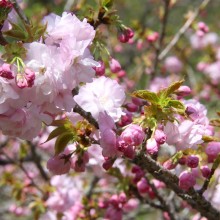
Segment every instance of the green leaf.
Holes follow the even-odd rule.
[[[183,80],[175,82],[172,84],[167,88],[160,91],[160,94],[165,98],[169,96],[174,93],[178,88],[179,90],[179,88],[182,84],[184,81],[185,80]]]
[[[182,110],[185,110],[185,107],[181,101],[175,100],[171,100],[168,102],[168,106],[171,107]]]
[[[64,126],[60,126],[62,127],[59,127],[53,130],[49,135],[46,141],[41,144],[43,144],[47,142],[60,135],[63,133],[65,133],[68,129]]]
[[[103,0],[102,3],[102,7],[106,9],[108,9],[106,11],[108,11],[109,7],[110,9],[113,5],[113,0]]]
[[[72,140],[74,140],[74,135],[73,133],[68,131],[69,132],[62,133],[57,139],[55,145],[55,153],[56,155],[64,151],[64,150],[68,143]]]
[[[131,95],[131,96],[143,99],[154,104],[158,104],[159,100],[158,95],[156,93],[146,90],[140,90],[133,92]]]
[[[60,120],[55,120],[49,125],[52,126],[62,126],[70,122],[66,119],[62,119]]]

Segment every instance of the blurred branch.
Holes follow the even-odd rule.
[[[220,212],[217,211],[202,195],[197,192],[192,188],[190,190],[186,191],[183,190],[179,188],[178,184],[179,180],[178,177],[169,171],[165,169],[161,166],[148,155],[147,155],[142,151],[140,151],[137,155],[133,161],[135,164],[139,165],[142,169],[147,171],[157,179],[163,182],[180,197],[187,202],[195,209],[200,212],[203,216],[207,217],[209,220],[213,220],[220,219]]]
[[[205,0],[198,6],[200,7],[196,8],[191,16],[180,29],[175,35],[171,41],[160,54],[158,58],[160,60],[162,60],[167,54],[174,46],[179,40],[181,37],[190,26],[195,19],[199,14],[201,10],[205,8],[211,0]]]
[[[37,154],[36,149],[36,147],[32,142],[28,141],[27,142],[29,145],[31,149],[32,162],[34,162],[39,171],[41,175],[44,180],[49,181],[49,178],[47,174],[41,164],[41,157]]]
[[[148,178],[145,177],[148,183],[152,189],[156,196],[160,202],[162,206],[163,206],[165,211],[168,212],[169,216],[171,220],[175,220],[178,219],[175,212],[174,208],[172,207],[171,206],[168,202],[169,202],[168,200],[164,200],[164,199],[160,194],[158,190],[156,189],[155,185],[150,182]]]
[[[24,24],[30,25],[30,23],[28,19],[21,8],[20,7],[16,0],[12,0],[11,2],[13,5],[13,7],[16,12],[22,21],[23,23],[24,21]]]

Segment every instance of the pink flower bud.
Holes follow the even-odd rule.
[[[182,189],[187,191],[188,190],[196,184],[196,180],[194,175],[190,172],[186,171],[184,171],[180,174],[179,179],[179,187]]]
[[[141,144],[144,139],[145,135],[141,127],[137,125],[133,124],[131,124],[122,132],[121,136],[120,136],[123,141],[128,145],[132,145],[137,146]]]
[[[121,32],[118,36],[118,40],[122,43],[127,43],[129,39],[129,38],[125,33]]]
[[[132,97],[132,101],[135,105],[139,106],[143,105],[143,101],[141,99],[134,97]]]
[[[126,34],[129,38],[133,38],[134,34],[134,31],[130,28],[126,28],[125,32]]]
[[[137,184],[137,188],[139,193],[142,194],[148,193],[148,192],[150,188],[150,187],[146,179],[145,178],[141,178],[141,179]]]
[[[118,197],[118,201],[123,204],[127,202],[127,198],[125,193],[121,192],[123,193],[120,193]]]
[[[184,156],[180,158],[178,162],[180,165],[185,165],[186,163],[186,157]]]
[[[153,33],[147,36],[147,41],[150,43],[156,42],[159,37],[159,34],[156,32]]]
[[[13,7],[13,4],[8,0],[1,0],[0,3],[0,7],[3,8],[8,8],[9,9]]]
[[[110,69],[112,73],[116,73],[120,71],[121,69],[121,65],[120,64],[116,59],[112,58],[111,58],[109,62]]]
[[[199,169],[201,169],[202,176],[205,178],[209,178],[209,177],[211,173],[211,169],[206,165],[204,166],[203,166]]]
[[[166,169],[170,170],[174,169],[177,165],[178,164],[173,163],[171,159],[168,160],[163,163],[163,167]]]
[[[27,68],[25,70],[25,75],[24,75],[26,80],[27,80],[28,87],[32,87],[34,85],[35,75],[35,74],[31,69]]]
[[[121,71],[117,72],[117,76],[118,78],[122,78],[126,76],[126,74],[125,70],[119,70]]]
[[[199,159],[198,156],[194,155],[189,155],[186,160],[186,165],[191,168],[196,168],[197,167],[199,163]]]
[[[157,154],[159,150],[159,146],[155,139],[153,138],[149,139],[148,138],[146,145],[146,149],[147,153],[153,155],[153,154]]]
[[[28,87],[28,83],[26,79],[23,74],[18,73],[16,76],[16,83],[18,87],[22,89]]]
[[[94,67],[95,72],[96,70],[96,75],[99,76],[101,76],[105,74],[105,65],[103,61],[99,61],[100,66],[98,67]]]
[[[174,56],[169,56],[171,57],[167,57],[165,60],[164,64],[167,71],[175,73],[179,73],[182,69],[183,66],[181,61],[176,57]]]
[[[123,153],[125,154],[123,155],[130,159],[134,159],[135,155],[135,153],[134,146],[128,146],[124,151]]]
[[[207,147],[206,149],[206,153],[208,156],[208,162],[210,162],[210,163],[214,161],[217,157],[220,152],[220,142],[210,142]]]
[[[110,159],[112,158],[107,158],[103,164],[102,166],[105,170],[109,170],[112,166],[114,164],[114,160]]]
[[[166,135],[162,130],[158,129],[157,129],[154,134],[154,137],[157,143],[160,144],[160,145],[165,143],[166,141],[167,136]]]
[[[0,76],[7,79],[13,79],[14,77],[14,75],[12,71],[11,72],[10,64],[4,63],[0,68]]]
[[[130,112],[136,112],[138,110],[138,106],[132,103],[127,103],[126,105],[126,109]]]
[[[177,89],[175,93],[180,97],[184,97],[190,95],[192,91],[191,90],[188,86],[180,86],[178,90]]]
[[[51,158],[47,161],[47,169],[55,175],[61,175],[69,172],[71,164],[69,160],[65,160],[67,159],[63,158],[63,155],[57,155]]]
[[[198,25],[199,30],[204,31],[202,32],[207,33],[209,30],[208,26],[203,22],[199,22]]]

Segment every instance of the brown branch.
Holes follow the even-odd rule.
[[[168,204],[160,194],[158,190],[156,189],[155,185],[150,182],[148,178],[145,177],[148,183],[152,189],[158,199],[163,207],[164,207],[164,209],[169,215],[171,220],[176,220],[178,219],[175,212],[174,211],[173,207],[170,206],[170,204]]]
[[[178,183],[178,177],[169,171],[165,169],[161,166],[148,155],[144,154],[143,152],[139,152],[133,161],[135,164],[139,165],[142,169],[147,171],[157,179],[163,182],[180,197],[193,207],[195,209],[200,212],[203,216],[207,217],[209,220],[213,220],[220,219],[220,214],[202,195],[197,192],[192,188],[188,191],[185,191],[179,188]]]
[[[32,160],[35,164],[39,171],[42,177],[45,181],[49,181],[50,179],[44,169],[41,164],[41,157],[37,154],[36,149],[36,147],[32,142],[28,141],[26,142],[29,144],[31,151]]]
[[[199,14],[201,10],[205,8],[211,0],[204,0],[199,6],[199,7],[195,9],[193,13],[190,17],[180,29],[175,35],[171,41],[160,54],[158,58],[160,60],[162,60],[167,54],[174,46],[179,40],[181,37],[190,26],[195,19]]]

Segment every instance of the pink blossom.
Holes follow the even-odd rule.
[[[182,69],[183,65],[181,61],[176,57],[174,56],[169,56],[171,57],[167,57],[165,60],[165,64],[164,62],[165,67],[167,70],[167,71],[175,73],[179,73]]]
[[[196,168],[197,167],[199,163],[199,159],[198,156],[194,155],[190,155],[187,157],[186,164],[187,166],[191,168]]]
[[[47,163],[47,169],[52,173],[55,175],[61,175],[69,172],[71,163],[69,162],[71,161],[67,160],[63,157],[65,155],[58,155],[56,156],[55,156],[49,159]]]
[[[101,139],[100,137],[100,145],[103,149],[102,153],[104,157],[112,157],[116,155],[117,151],[117,138],[116,134],[114,130],[115,126],[113,119],[105,112],[101,112],[99,115],[98,121],[99,125]]]
[[[186,171],[184,171],[180,174],[179,179],[179,187],[182,189],[187,191],[188,190],[196,184],[196,180],[194,175],[190,172]]]
[[[182,98],[182,97],[190,95],[192,91],[191,90],[188,86],[180,86],[178,90],[177,89],[175,93],[178,95],[178,96]]]
[[[200,167],[202,175],[204,178],[209,178],[209,177],[211,173],[211,169],[206,165],[205,165],[201,167]]]
[[[148,138],[146,145],[146,149],[147,153],[154,155],[152,154],[157,154],[159,150],[159,146],[155,139],[153,138],[149,139]]]
[[[148,193],[150,187],[146,179],[145,178],[141,178],[141,179],[137,184],[137,188],[139,193],[142,194]]]
[[[144,133],[142,128],[138,125],[134,124],[130,124],[122,133],[120,137],[122,138],[120,139],[124,141],[126,145],[132,145],[137,146],[141,144],[144,139],[145,135],[145,133]]]
[[[7,79],[13,79],[14,77],[14,73],[12,72],[10,64],[4,63],[0,68],[0,76]]]
[[[99,76],[101,76],[105,74],[105,65],[103,61],[99,61],[100,66],[96,67],[94,67],[95,72],[96,70],[96,75]]]
[[[161,130],[160,129],[156,129],[155,134],[154,132],[154,137],[157,143],[160,144],[160,145],[165,143],[167,138],[165,133]]]
[[[118,121],[121,116],[123,113],[121,109],[121,105],[123,104],[125,97],[124,89],[114,80],[112,80],[109,78],[102,76],[99,78],[95,79],[94,78],[92,83],[88,83],[80,88],[79,93],[78,95],[74,96],[74,99],[77,103],[79,105],[86,111],[91,113],[95,119],[98,119],[98,116],[100,112],[106,111],[108,115],[109,115],[115,120],[113,121]]]
[[[220,152],[220,142],[212,142],[208,143],[208,144],[205,151],[208,156],[208,160],[209,162],[213,162],[217,157]]]
[[[116,73],[120,71],[121,70],[121,66],[119,62],[117,62],[119,61],[113,58],[111,58],[109,62],[110,70],[111,68],[112,73]]]

